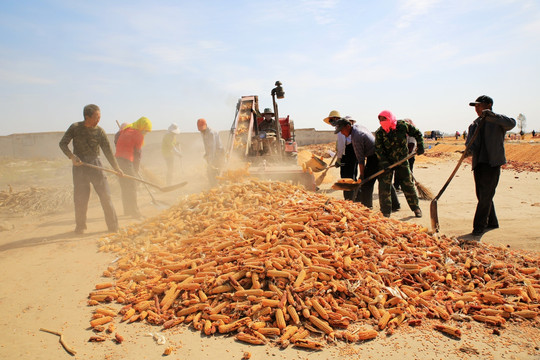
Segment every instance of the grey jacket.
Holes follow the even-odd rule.
[[[358,124],[353,124],[351,132],[351,141],[357,160],[359,164],[364,164],[364,159],[374,154],[375,152],[375,139],[373,135],[367,128],[363,126]]]
[[[478,163],[486,163],[493,167],[500,166],[506,163],[505,151],[504,146],[505,133],[516,126],[516,120],[503,115],[492,113],[485,116],[485,120],[475,140],[471,145],[470,150],[472,154],[472,167],[474,170]],[[481,117],[479,117],[469,126],[466,145],[468,145],[476,129],[480,123]]]

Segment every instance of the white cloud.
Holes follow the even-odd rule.
[[[400,17],[397,22],[397,28],[405,28],[409,27],[414,20],[419,17],[427,14],[440,0],[406,0],[401,3],[400,11],[404,13]]]
[[[311,14],[317,23],[322,25],[331,23],[335,22],[335,18],[331,14],[333,10],[339,2],[338,0],[302,0],[302,5],[306,12]]]

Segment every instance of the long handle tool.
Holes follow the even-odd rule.
[[[337,182],[333,184],[332,188],[337,190],[354,191],[353,199],[356,199],[357,194],[361,187],[361,186],[383,174],[391,170],[395,167],[401,164],[409,159],[415,155],[416,155],[416,152],[412,152],[406,157],[393,164],[392,164],[385,168],[360,181],[361,182],[345,183]]]
[[[162,187],[153,183],[147,181],[136,177],[124,174],[123,177],[126,178],[141,182],[148,185],[154,187],[163,192],[167,192],[175,190],[184,186],[188,183],[187,182],[183,182],[176,184],[168,186]],[[119,174],[117,171],[98,166],[92,164],[84,163],[83,161],[82,165],[88,167],[112,173],[119,176]]]
[[[439,232],[440,228],[438,217],[437,201],[441,196],[446,189],[456,173],[464,159],[468,156],[468,151],[478,135],[479,131],[483,124],[485,120],[482,118],[479,123],[474,132],[468,144],[465,149],[456,166],[448,179],[439,192],[431,202],[430,205],[430,215],[432,230],[435,233]]]
[[[329,164],[326,168],[316,180],[316,184],[317,186],[321,185],[328,171],[333,165],[335,158],[336,160],[337,153],[336,153]]]

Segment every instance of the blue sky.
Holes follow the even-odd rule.
[[[494,98],[494,111],[516,118],[521,113],[526,116],[526,131],[540,130],[540,3],[536,0],[420,0],[340,1],[336,0],[210,1],[100,1],[52,0],[34,1],[0,0],[0,107],[2,111],[1,135],[31,132],[64,131],[73,122],[82,120],[82,107],[91,102],[102,108],[101,126],[108,132],[116,131],[116,122],[132,122],[145,115],[154,123],[154,129],[165,129],[175,121],[184,132],[196,131],[196,118],[204,117],[217,130],[229,130],[234,117],[236,102],[243,95],[259,95],[261,109],[273,105],[270,93],[277,79],[283,83],[285,98],[278,101],[280,115],[290,115],[297,128],[331,129],[322,120],[333,108],[351,116],[373,131],[378,127],[377,114],[384,109],[392,110],[398,118],[411,118],[421,130],[463,131],[475,117],[474,109],[467,105],[479,95],[486,94]]]

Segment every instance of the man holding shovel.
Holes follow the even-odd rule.
[[[180,129],[176,123],[174,123],[169,126],[167,133],[163,136],[161,149],[163,157],[165,161],[167,170],[166,171],[166,185],[171,185],[174,173],[174,163],[175,157],[182,158],[182,156],[177,139],[177,135],[180,133]]]
[[[474,106],[478,117],[469,127],[466,143],[469,147],[466,155],[472,155],[472,166],[475,182],[476,194],[478,202],[473,222],[472,236],[481,236],[486,230],[498,228],[499,224],[496,214],[493,200],[500,175],[500,166],[506,163],[504,144],[505,133],[515,127],[517,120],[492,112],[493,101],[491,97],[482,95],[468,105]],[[471,144],[472,136],[478,127],[478,133]]]
[[[73,163],[74,204],[75,210],[76,234],[83,234],[87,228],[86,224],[88,203],[90,194],[90,184],[92,184],[99,197],[103,209],[108,230],[115,233],[118,229],[118,219],[112,202],[110,190],[107,179],[101,170],[83,166],[83,162],[101,167],[101,163],[99,159],[100,148],[111,165],[121,177],[123,175],[112,152],[111,147],[104,130],[98,125],[101,115],[100,108],[96,105],[90,104],[85,106],[83,111],[84,121],[73,123],[64,134],[59,144],[61,149],[67,157],[71,159]],[[73,140],[73,153],[67,146]]]
[[[220,168],[224,159],[223,147],[218,132],[208,127],[206,120],[202,118],[197,120],[197,127],[202,136],[205,150],[204,158],[206,159],[208,180],[212,187],[217,185],[217,177],[220,172]]]
[[[375,139],[372,133],[366,128],[358,124],[352,125],[350,121],[346,119],[340,119],[334,122],[335,130],[336,134],[340,133],[346,137],[350,136],[352,146],[359,167],[360,179],[366,178],[377,172],[378,168],[377,158],[375,154]],[[358,195],[357,199],[352,199],[355,201],[359,201],[365,206],[372,209],[372,198],[375,179],[374,179],[363,185],[361,190]]]

